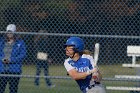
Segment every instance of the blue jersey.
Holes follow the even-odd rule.
[[[86,71],[90,70],[94,68],[93,57],[92,56],[83,54],[77,61],[73,61],[71,58],[69,58],[66,60],[65,61],[64,65],[67,71],[69,71],[73,69],[74,69],[78,72],[88,72]],[[87,76],[85,79],[76,80],[76,82],[77,82],[79,86],[82,91],[86,89],[90,84],[90,81],[92,77],[92,75]]]

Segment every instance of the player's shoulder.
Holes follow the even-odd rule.
[[[84,54],[83,53],[82,58],[92,59],[94,58],[90,55]]]
[[[64,64],[66,64],[71,60],[73,60],[71,58],[67,58],[67,60],[66,58]]]

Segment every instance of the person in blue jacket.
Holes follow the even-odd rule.
[[[21,66],[22,68],[22,62],[25,57],[26,53],[26,49],[25,46],[24,41],[16,36],[16,34],[12,33],[16,31],[16,25],[12,24],[9,24],[6,29],[6,31],[7,33],[3,35],[4,36],[0,38],[0,93],[4,93],[7,83],[9,83],[9,87],[10,93],[17,93],[18,89],[18,85],[19,83],[20,77],[16,77],[13,75],[20,75],[22,71]]]

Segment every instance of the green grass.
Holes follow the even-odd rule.
[[[54,88],[48,88],[44,81],[45,81],[44,78],[41,78],[40,81],[40,86],[35,86],[34,83],[34,78],[21,78],[20,82],[19,87],[18,93],[81,93],[79,89],[79,88],[74,80],[62,79],[51,79],[51,80],[55,85],[56,83],[56,87]],[[128,68],[124,68],[120,65],[102,65],[101,64],[100,69],[103,75],[103,77],[110,77],[108,78],[112,77],[113,79],[114,75],[119,74],[117,75],[123,74],[127,74],[131,75],[135,74],[135,69]],[[67,76],[66,73],[66,71],[64,67],[60,65],[59,66],[55,66],[51,65],[49,69],[50,76]],[[103,84],[106,86],[134,86],[135,84],[134,82],[116,81],[103,81]],[[36,69],[34,65],[24,65],[23,68],[23,73],[21,74],[30,75],[28,74],[32,75],[36,75],[35,74]],[[128,91],[113,91],[107,90],[107,93],[128,93]],[[9,92],[8,87],[7,85],[6,93],[8,93]],[[43,77],[43,70],[41,74]]]

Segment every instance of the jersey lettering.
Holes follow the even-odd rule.
[[[88,72],[86,71],[90,70],[88,66],[84,67],[79,67],[81,68],[76,67],[74,68],[78,71],[76,72]]]

